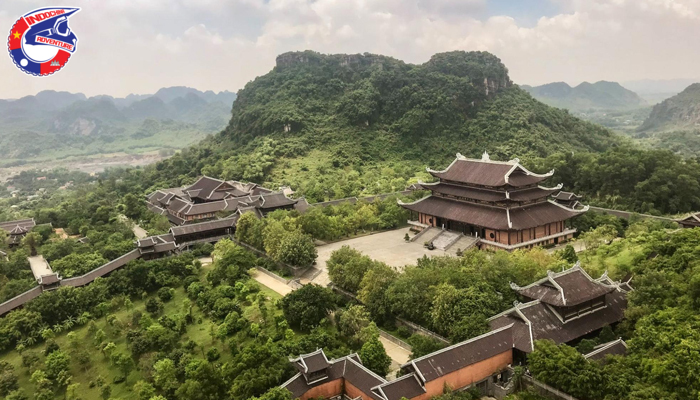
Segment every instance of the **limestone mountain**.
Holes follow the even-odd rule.
[[[506,66],[494,55],[484,52],[467,52],[459,51],[437,54],[424,64],[414,65],[392,58],[375,54],[327,55],[306,51],[281,54],[277,59],[277,65],[272,71],[247,84],[234,104],[231,121],[222,136],[242,144],[259,137],[302,140],[314,148],[323,147],[345,162],[386,158],[389,152],[413,159],[424,159],[451,154],[457,148],[479,154],[485,149],[504,154],[544,154],[553,149],[601,149],[613,139],[610,132],[577,119],[562,111],[543,105],[512,84]]]
[[[479,157],[486,149],[495,160],[516,157],[535,159],[560,151],[601,151],[618,142],[618,137],[607,129],[578,119],[566,111],[543,104],[512,83],[505,65],[494,54],[458,51],[436,54],[427,62],[417,65],[377,54],[340,54],[326,55],[311,51],[283,53],[272,70],[250,82],[240,91],[232,109],[230,123],[223,132],[156,166],[153,179],[163,185],[178,186],[185,176],[193,178],[199,174],[278,185],[290,185],[311,200],[402,190],[411,179],[427,165],[438,166],[450,164],[456,152]]]
[[[569,109],[575,111],[604,110],[620,110],[638,108],[647,104],[645,100],[635,93],[614,82],[601,81],[594,83],[585,82],[573,87],[564,82],[556,82],[534,87],[525,85],[520,87],[527,91],[535,98],[545,103],[556,107]]]
[[[694,83],[689,86],[679,94],[669,98],[654,106],[649,116],[638,130],[640,131],[657,130],[690,129],[695,130],[700,127],[700,83]]]

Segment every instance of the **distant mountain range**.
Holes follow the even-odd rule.
[[[521,85],[521,88],[527,91],[535,98],[549,105],[581,112],[599,110],[621,110],[638,108],[647,105],[646,101],[634,92],[627,89],[615,82],[600,81],[595,83],[584,82],[574,87],[564,82],[556,82],[538,86]]]
[[[692,84],[699,81],[699,79],[679,79],[659,80],[645,79],[643,80],[629,81],[621,82],[621,85],[630,90],[633,91],[649,102],[649,104],[656,104],[679,93]]]
[[[43,91],[35,95],[13,100],[0,100],[0,165],[36,159],[42,159],[113,152],[139,152],[166,148],[177,149],[193,143],[210,133],[218,132],[225,127],[230,117],[231,106],[236,98],[236,93],[225,91],[217,93],[210,91],[203,92],[189,87],[171,87],[158,90],[155,94],[143,95],[132,94],[122,99],[104,95],[87,98],[83,93]]]

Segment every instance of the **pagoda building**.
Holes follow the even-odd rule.
[[[556,201],[550,197],[561,192],[562,185],[546,188],[540,184],[553,175],[553,170],[545,174],[533,173],[521,165],[517,159],[504,162],[491,160],[486,152],[480,160],[467,158],[458,153],[456,158],[446,169],[439,171],[426,169],[438,181],[434,183],[422,183],[421,186],[432,193],[416,202],[399,204],[412,212],[412,216],[418,224],[459,232],[479,238],[479,248],[512,250],[540,245],[557,244],[572,238],[576,230],[568,226],[567,221],[587,211],[588,207],[576,202],[571,207]]]

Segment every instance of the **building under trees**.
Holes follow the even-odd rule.
[[[202,176],[192,186],[181,188],[160,189],[147,196],[148,206],[151,211],[167,216],[172,224],[177,225],[207,220],[214,219],[221,213],[229,214],[249,212],[253,212],[261,216],[278,209],[293,209],[298,200],[288,198],[281,190],[276,192],[253,183],[243,183],[236,181],[225,181],[213,178]]]
[[[526,354],[534,351],[534,340],[549,339],[559,344],[575,341],[620,321],[627,306],[627,294],[631,289],[629,281],[613,282],[606,274],[594,280],[577,264],[570,269],[557,273],[549,272],[546,277],[525,287],[511,286],[527,301],[491,318],[489,332],[415,359],[401,366],[402,377],[390,381],[378,376],[362,365],[361,359],[355,354],[329,361],[321,349],[290,360],[299,373],[281,386],[290,390],[293,396],[302,400],[322,398],[345,398],[369,400],[398,400],[402,399],[423,400],[442,394],[446,387],[457,390],[475,386],[490,395],[503,388],[496,384],[499,376],[510,365],[521,362]],[[625,354],[626,344],[620,340],[602,345],[586,357],[592,360],[601,360],[608,354]]]

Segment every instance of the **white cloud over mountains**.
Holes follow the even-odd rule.
[[[184,85],[213,90],[239,90],[250,80],[269,71],[274,65],[276,55],[285,51],[310,49],[326,53],[346,53],[369,52],[388,55],[413,63],[424,63],[433,53],[452,50],[487,50],[499,56],[508,67],[515,82],[537,84],[556,81],[659,79],[696,77],[700,54],[696,41],[700,34],[700,0],[541,0],[556,2],[561,14],[540,18],[536,23],[527,25],[508,15],[487,16],[488,0],[81,0],[74,0],[69,4],[82,7],[82,11],[71,18],[70,23],[79,40],[77,52],[65,69],[47,79],[24,76],[7,57],[0,64],[0,98],[18,97],[46,89],[81,91],[89,95],[105,93],[118,96],[152,92],[163,86]],[[7,31],[19,15],[48,4],[34,0],[3,0],[0,23]]]

